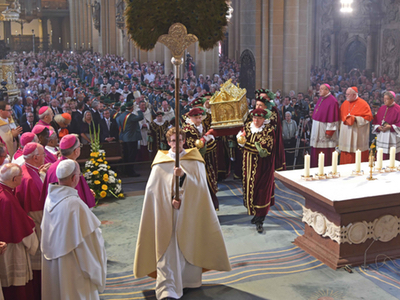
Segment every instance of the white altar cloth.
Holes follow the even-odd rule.
[[[369,162],[361,163],[361,168],[364,172],[364,175],[352,175],[352,172],[355,168],[355,164],[338,165],[339,178],[307,181],[301,178],[304,173],[304,169],[276,172],[280,175],[298,184],[303,188],[311,190],[325,198],[331,201],[343,201],[362,198],[387,195],[400,193],[400,171],[387,173],[373,174],[373,177],[378,179],[371,181],[367,180],[370,171]],[[310,168],[310,175],[314,175],[318,172],[318,168]],[[331,167],[324,167],[324,173],[329,174],[331,171]],[[389,160],[384,160],[382,165],[385,169],[389,164]],[[400,164],[397,160],[395,165],[397,168]]]

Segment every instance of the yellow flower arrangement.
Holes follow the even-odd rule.
[[[111,168],[106,160],[106,156],[104,151],[100,149],[100,141],[99,134],[100,130],[98,126],[98,130],[93,131],[94,136],[91,140],[91,151],[90,158],[85,164],[85,178],[89,178],[88,183],[90,188],[94,191],[96,200],[96,206],[99,199],[105,198],[109,196],[113,196],[117,198],[123,198],[124,196],[121,185],[121,180],[114,178],[118,175],[111,172]],[[110,177],[113,173],[112,184],[110,181]],[[108,168],[103,168],[105,164]],[[103,167],[99,167],[100,164]]]

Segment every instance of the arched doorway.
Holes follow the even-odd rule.
[[[255,97],[255,83],[256,79],[255,74],[255,59],[253,54],[250,50],[246,49],[242,53],[240,57],[240,74],[239,79],[241,88],[246,88],[247,92],[246,97],[252,99]]]
[[[357,69],[362,70],[366,69],[366,47],[362,42],[357,39],[356,39],[348,45],[345,55],[345,68],[346,72],[348,72],[353,69]]]

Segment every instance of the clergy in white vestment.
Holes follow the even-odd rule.
[[[202,274],[204,270],[230,271],[231,269],[219,223],[207,185],[207,180],[204,161],[197,148],[183,150],[185,135],[180,129],[179,149],[180,161],[180,168],[173,167],[176,153],[175,140],[176,132],[174,127],[167,132],[167,141],[171,148],[169,151],[159,151],[153,162],[151,172],[146,189],[136,249],[134,264],[134,276],[139,278],[147,275],[156,278],[156,286],[155,291],[157,299],[172,298],[178,299],[182,297],[184,288],[196,288],[201,286]],[[181,191],[177,201],[174,195],[174,184],[175,176],[179,176]]]
[[[12,157],[17,149],[17,145],[16,138],[22,131],[22,127],[19,126],[17,127],[11,115],[11,106],[4,101],[0,101],[0,136],[6,145],[10,157]]]
[[[103,238],[100,228],[100,222],[87,206],[79,197],[78,192],[75,188],[79,181],[80,175],[79,164],[69,158],[60,162],[56,170],[58,182],[49,185],[47,198],[46,198],[41,227],[42,231],[41,248],[43,254],[42,261],[42,300],[52,300],[83,299],[88,300],[99,299],[99,293],[104,290],[106,282],[106,271],[107,261]]]

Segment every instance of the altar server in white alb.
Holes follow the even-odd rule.
[[[99,299],[99,293],[104,290],[106,282],[106,270],[107,262],[104,242],[100,228],[100,222],[80,198],[75,188],[79,181],[80,175],[79,164],[72,160],[68,159],[59,163],[56,170],[56,175],[59,183],[53,183],[49,186],[43,214],[41,248],[43,254],[42,265],[42,300],[52,300],[83,299],[88,300]]]
[[[134,268],[134,276],[139,278],[147,275],[156,278],[156,286],[155,291],[157,299],[178,299],[182,297],[184,288],[196,288],[201,286],[203,270],[212,270],[227,271],[231,269],[219,223],[208,188],[204,161],[197,148],[183,150],[186,134],[180,129],[179,150],[175,146],[176,128],[171,128],[167,134],[167,141],[171,148],[169,151],[159,151],[153,162],[151,173],[147,184],[135,255]],[[180,176],[180,185],[182,189],[178,202],[174,195],[174,183],[175,176]],[[181,169],[174,167],[175,152],[179,152]]]

